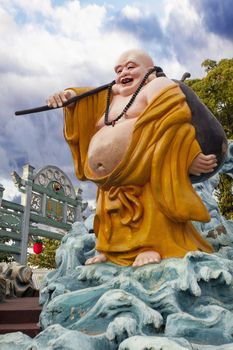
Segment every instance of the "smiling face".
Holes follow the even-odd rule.
[[[140,84],[145,75],[149,69],[153,67],[153,62],[149,55],[144,52],[140,50],[131,50],[122,54],[117,61],[115,68],[116,76],[116,84],[118,89],[118,93],[123,96],[128,96],[134,93]]]

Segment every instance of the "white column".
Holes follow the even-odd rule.
[[[29,233],[30,215],[31,201],[32,195],[33,173],[34,168],[28,164],[23,167],[23,178],[25,181],[25,195],[24,210],[21,227],[21,251],[20,262],[23,266],[27,264],[27,255],[28,243]]]

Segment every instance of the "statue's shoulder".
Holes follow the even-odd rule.
[[[152,101],[155,97],[159,95],[161,91],[168,87],[177,85],[174,81],[166,77],[157,77],[153,79],[145,86],[145,91],[147,96],[148,102]]]

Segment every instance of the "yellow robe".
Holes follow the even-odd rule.
[[[164,89],[146,108],[139,117],[134,128],[130,145],[120,164],[107,176],[99,178],[95,177],[88,165],[87,153],[90,141],[96,130],[96,123],[104,113],[106,101],[106,90],[80,101],[72,108],[65,108],[65,120],[64,135],[71,149],[77,177],[81,180],[90,180],[95,182],[98,186],[96,214],[94,224],[94,230],[97,237],[96,249],[105,253],[109,261],[121,265],[131,265],[139,253],[148,250],[154,250],[159,252],[162,258],[183,257],[187,252],[198,250],[212,253],[212,248],[200,235],[189,220],[206,222],[210,219],[209,214],[202,201],[193,188],[189,179],[188,170],[192,161],[201,150],[199,145],[195,138],[195,130],[191,123],[191,114],[184,95],[177,85]],[[73,89],[80,93],[87,91],[87,89]]]

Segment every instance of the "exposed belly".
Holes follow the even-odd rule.
[[[115,167],[120,163],[126,153],[131,140],[135,122],[136,122],[137,118],[127,119],[115,124],[115,127],[109,126],[103,126],[93,137],[90,143],[88,153],[88,158],[89,166],[95,175],[99,177],[105,176],[112,172]]]

